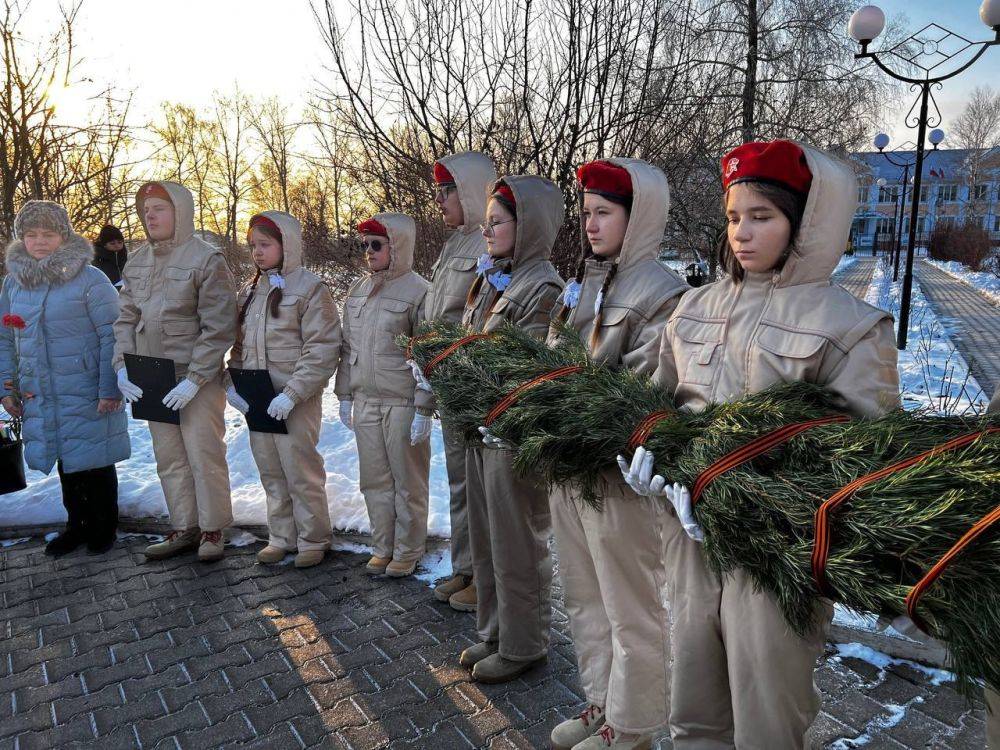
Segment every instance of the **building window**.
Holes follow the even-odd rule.
[[[867,204],[869,201],[869,186],[865,185],[859,185],[858,191],[857,200],[859,204]]]
[[[1000,215],[999,215],[995,217],[994,218],[994,222],[993,231],[998,232],[1000,232]]]
[[[948,184],[939,186],[939,196],[941,201],[948,202],[955,202],[958,198],[958,184]]]
[[[920,191],[920,202],[925,203],[930,200],[931,192],[933,186],[929,185],[922,185]]]
[[[973,186],[972,185],[971,196],[971,200],[981,201],[987,199],[989,192],[989,185],[985,184],[978,184]]]
[[[878,218],[876,226],[876,233],[880,235],[890,234],[891,235],[895,233],[895,218]]]
[[[878,203],[895,203],[898,195],[898,185],[887,185],[885,186],[880,186],[879,188]]]
[[[949,216],[944,216],[936,218],[936,226],[943,228],[954,228],[956,223],[955,217]]]

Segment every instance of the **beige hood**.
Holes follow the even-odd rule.
[[[853,217],[857,207],[857,179],[853,170],[841,160],[797,142],[805,155],[807,164],[812,174],[812,180],[797,241],[781,272],[777,286],[784,287],[813,282],[825,281],[830,278],[847,246]]]
[[[272,221],[278,228],[282,237],[283,259],[280,271],[283,275],[287,275],[303,266],[302,250],[302,231],[300,221],[288,213],[280,211],[268,210],[255,215],[251,220],[257,216],[262,216]]]
[[[505,183],[515,195],[517,218],[514,253],[511,266],[512,270],[531,262],[549,259],[564,217],[563,195],[555,183],[542,177],[521,175],[503,177],[492,186],[491,193]]]
[[[659,168],[639,159],[615,157],[606,160],[623,168],[630,174],[633,190],[633,200],[629,221],[618,262],[620,271],[645,259],[655,259],[658,255],[667,224],[670,201],[670,193],[666,176]]]
[[[175,210],[175,224],[173,242],[174,246],[180,245],[192,238],[194,231],[194,202],[192,193],[181,184],[170,181],[153,181],[143,185],[139,190],[136,197],[136,210],[147,236],[147,240],[152,243],[145,224],[143,210],[144,199],[142,195],[143,189],[149,184],[155,184],[161,186],[168,193]]]
[[[392,280],[412,270],[414,259],[416,228],[414,220],[407,215],[396,213],[379,213],[372,218],[380,223],[386,228],[390,242],[390,261],[388,269],[384,272],[384,280]]]
[[[464,222],[463,226],[475,228],[485,220],[488,191],[497,178],[496,170],[491,160],[483,152],[469,151],[446,156],[436,161],[448,170],[455,179],[460,203],[463,210]]]

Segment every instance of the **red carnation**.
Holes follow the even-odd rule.
[[[26,323],[23,318],[18,315],[12,314],[5,314],[2,319],[2,323],[3,327],[22,330],[26,328]]]

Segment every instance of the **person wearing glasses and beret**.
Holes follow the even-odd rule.
[[[342,315],[343,339],[334,389],[340,402],[340,421],[355,433],[359,457],[360,485],[369,514],[374,552],[366,567],[370,574],[403,577],[411,575],[426,546],[429,471],[433,400],[431,392],[417,387],[404,353],[395,341],[399,335],[413,336],[425,317],[424,308],[429,282],[412,270],[416,230],[414,219],[399,213],[380,213],[358,225],[370,271],[350,287]]]

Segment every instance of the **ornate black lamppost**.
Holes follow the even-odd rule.
[[[912,271],[925,143],[927,129],[941,124],[941,115],[931,88],[941,88],[943,81],[959,74],[976,62],[991,46],[1000,45],[1000,0],[983,0],[980,10],[981,20],[996,33],[993,40],[974,42],[935,23],[931,23],[892,47],[878,52],[869,52],[868,46],[884,30],[885,18],[883,11],[874,5],[863,6],[853,14],[848,25],[848,33],[861,44],[861,51],[855,55],[855,59],[870,59],[891,78],[911,84],[911,89],[920,91],[905,119],[907,127],[917,129],[913,192],[914,198],[911,202],[910,224],[897,339],[897,349],[905,349],[906,345],[912,285]],[[912,77],[893,70],[884,60],[892,58],[908,70],[922,70],[922,77]],[[946,73],[940,72],[950,60],[970,53],[972,57],[959,67]],[[928,112],[930,102],[934,108],[933,115]]]

